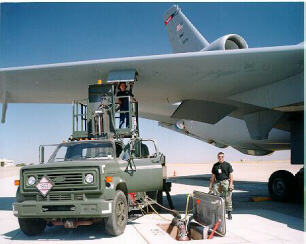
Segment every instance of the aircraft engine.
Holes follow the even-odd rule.
[[[202,49],[201,51],[207,51],[224,50],[243,49],[247,49],[248,47],[247,43],[246,42],[241,36],[234,34],[230,34],[222,37],[209,44],[209,45]]]

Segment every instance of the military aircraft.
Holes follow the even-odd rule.
[[[97,80],[111,81],[114,76],[119,81],[126,81],[132,76],[136,76],[133,92],[139,103],[139,112],[141,117],[158,121],[161,126],[223,148],[230,146],[245,154],[258,156],[270,154],[275,151],[291,149],[291,164],[303,164],[304,151],[303,130],[304,102],[304,42],[296,45],[259,48],[248,48],[247,42],[240,36],[235,34],[226,35],[209,44],[182,12],[178,6],[174,5],[164,15],[164,21],[172,48],[173,54],[120,58],[18,67],[0,69],[0,101],[3,105],[1,122],[4,123],[8,103],[71,103],[71,101],[86,97],[88,85],[97,83]],[[289,191],[288,182],[292,181],[293,175],[277,171],[269,184],[276,197],[283,198]],[[281,183],[273,181],[281,178]]]

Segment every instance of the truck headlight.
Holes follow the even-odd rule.
[[[89,183],[93,183],[94,179],[94,176],[91,174],[87,174],[85,177],[85,182],[91,184]]]
[[[33,186],[36,182],[36,178],[33,176],[31,176],[29,177],[27,183],[28,181],[28,185]]]

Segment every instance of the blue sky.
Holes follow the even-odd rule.
[[[173,3],[79,3],[75,4],[67,3],[24,3],[20,4],[1,4],[1,34],[0,67],[9,67],[86,60],[171,53],[171,49],[164,24],[163,14]],[[255,47],[290,45],[302,42],[304,37],[304,3],[178,3],[183,12],[210,43],[223,35],[234,33],[241,35],[247,42],[250,48]],[[67,139],[71,133],[72,128],[71,115],[71,105],[37,104],[9,104],[7,114],[6,123],[0,125],[0,158],[11,158],[17,163],[38,163],[38,145],[57,143]],[[216,160],[216,154],[221,150],[210,145],[159,127],[155,121],[141,120],[141,137],[157,138],[161,150],[167,157],[168,162],[187,162],[191,163],[212,162]],[[232,161],[248,158],[252,160],[262,160],[289,159],[290,151],[278,152],[268,157],[252,157],[244,155],[231,148],[222,150],[226,153],[227,160]]]

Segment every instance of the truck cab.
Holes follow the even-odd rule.
[[[129,198],[127,193],[134,192],[158,191],[163,189],[163,155],[159,153],[154,140],[137,138],[124,145],[121,141],[111,140],[93,140],[75,141],[59,144],[47,162],[43,164],[22,167],[20,174],[20,185],[17,192],[16,201],[13,205],[14,215],[18,218],[21,230],[28,235],[37,235],[43,231],[47,223],[64,226],[70,228],[85,224],[90,224],[104,219],[107,232],[112,235],[120,235],[124,230],[127,220]],[[157,148],[151,154],[148,149],[148,142],[152,143],[151,148]]]

